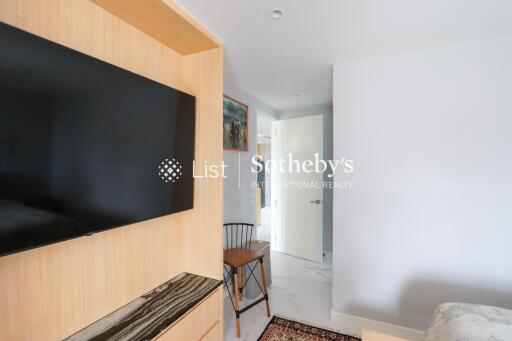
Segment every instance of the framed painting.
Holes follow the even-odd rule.
[[[248,106],[228,96],[224,95],[223,102],[223,144],[225,150],[248,151]]]

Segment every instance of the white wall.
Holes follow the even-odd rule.
[[[251,172],[251,157],[256,154],[256,141],[257,115],[263,115],[276,116],[275,111],[269,106],[253,96],[231,83],[225,81],[224,86],[224,94],[233,98],[249,106],[248,120],[249,130],[248,140],[249,142],[249,152],[224,151],[224,161],[227,165],[226,172],[227,177],[224,181],[224,222],[238,222],[255,223],[256,219],[256,199],[255,190],[251,186],[256,180],[256,173]],[[240,160],[240,173],[239,170],[239,158]]]
[[[263,136],[264,137],[271,137],[272,131],[272,123],[275,119],[272,117],[262,116],[264,115],[259,115],[257,119],[257,134],[259,134]]]
[[[355,170],[350,179],[355,185],[350,191],[336,190],[334,196],[334,260],[333,311],[355,315],[418,329],[427,329],[435,306],[445,301],[464,301],[512,308],[512,38],[508,36],[393,56],[336,64],[334,71],[334,158],[348,157],[355,160]]]

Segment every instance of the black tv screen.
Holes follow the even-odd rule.
[[[195,124],[195,98],[190,95],[10,26],[0,23],[0,256],[68,239],[193,208],[193,171]]]

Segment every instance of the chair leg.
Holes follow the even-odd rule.
[[[235,270],[237,270],[237,268],[232,268],[233,270],[233,277],[231,277],[231,279],[233,282],[233,296],[238,290],[238,285],[236,285],[235,280]]]
[[[242,265],[240,268],[240,283],[239,287],[240,293],[240,301],[244,300],[243,299],[243,292],[244,274],[244,268]]]
[[[239,294],[238,285],[239,287],[238,280],[238,269],[234,267],[234,278],[235,298],[235,309],[236,319],[237,333],[237,337],[240,337],[240,331],[239,308]]]
[[[234,276],[235,272],[233,271],[236,269],[232,268],[233,272],[232,277],[231,275],[232,287],[232,291],[234,295],[236,291],[237,286],[236,288],[235,284],[235,280]]]
[[[265,296],[266,307],[267,313],[267,317],[270,317],[270,313],[269,300],[267,288],[266,278],[263,261],[263,258],[260,258],[260,269],[261,271],[263,288]]]

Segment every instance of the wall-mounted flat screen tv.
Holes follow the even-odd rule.
[[[195,124],[195,98],[185,93],[0,22],[0,256],[56,242],[158,217],[193,208],[193,171]],[[118,56],[129,60],[131,56]]]

